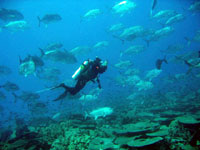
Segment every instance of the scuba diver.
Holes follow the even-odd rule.
[[[98,87],[101,88],[101,86],[99,78],[99,74],[100,74],[104,73],[107,69],[107,64],[109,63],[105,60],[106,61],[103,61],[99,58],[97,56],[95,60],[92,60],[88,59],[88,60],[83,62],[83,63],[73,75],[72,78],[78,81],[77,82],[75,86],[76,87],[71,87],[67,86],[63,83],[57,86],[52,88],[52,89],[61,88],[61,87],[65,89],[64,93],[62,94],[57,98],[53,101],[57,101],[62,99],[66,97],[68,92],[69,93],[72,95],[73,95],[77,94],[81,89],[83,89],[87,82],[90,81],[95,82],[95,79],[98,84]]]

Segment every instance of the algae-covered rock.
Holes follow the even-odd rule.
[[[102,149],[100,150],[109,149],[119,149],[119,145],[117,145],[113,143],[113,139],[111,138],[102,138],[96,137],[98,138],[93,139],[89,146],[89,150],[93,150]]]
[[[158,123],[154,123],[149,121],[143,121],[133,124],[127,124],[122,126],[122,129],[116,130],[114,131],[116,135],[123,136],[134,136],[140,134],[144,134],[153,130],[157,128],[159,125]]]
[[[152,133],[148,133],[145,135],[154,137],[158,136],[162,137],[168,135],[169,134],[168,130],[160,130]]]
[[[198,121],[192,116],[183,116],[175,118],[179,121],[179,123],[188,125],[199,124],[200,124],[200,121]]]
[[[164,125],[162,126],[161,126],[159,130],[151,133],[149,133],[145,134],[148,136],[155,137],[161,137],[165,136],[169,134],[168,129],[168,127]]]
[[[139,136],[133,137],[125,137],[121,136],[123,137],[118,137],[114,140],[114,144],[115,143],[119,145],[125,145],[129,142],[133,140]]]
[[[161,137],[155,137],[153,138],[144,138],[133,140],[129,142],[128,141],[128,146],[133,147],[139,147],[137,148],[142,147],[143,147],[157,143],[163,140],[163,138]]]

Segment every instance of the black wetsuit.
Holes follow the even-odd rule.
[[[107,66],[102,67],[100,63],[101,60],[99,59],[94,60],[96,61],[89,61],[89,63],[84,70],[79,77],[77,82],[75,86],[76,87],[71,87],[67,86],[63,83],[56,87],[55,88],[63,87],[65,90],[65,92],[59,96],[59,97],[55,99],[55,101],[63,99],[65,96],[66,98],[66,96],[68,92],[72,95],[73,95],[77,94],[80,90],[84,88],[84,87],[88,81],[92,81],[95,82],[95,78],[98,84],[98,87],[101,88],[100,82],[98,76],[98,74],[105,72],[105,71],[107,68]]]

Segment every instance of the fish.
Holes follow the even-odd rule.
[[[5,100],[6,98],[5,94],[4,93],[0,91],[0,100]]]
[[[126,69],[131,66],[134,65],[128,60],[126,61],[121,61],[113,66],[117,67],[116,68],[122,69]]]
[[[111,25],[107,30],[107,32],[114,33],[120,31],[124,28],[124,25],[122,23],[118,23],[118,24]]]
[[[55,62],[59,62],[67,64],[73,64],[77,62],[77,60],[75,56],[71,53],[66,50],[62,51],[64,50],[58,50],[58,49],[47,51],[42,50],[44,49],[39,48],[39,49],[41,52],[41,57],[48,59]]]
[[[174,32],[174,28],[169,26],[165,27],[155,31],[155,33],[151,35],[149,41],[157,41],[161,38],[166,36]]]
[[[59,70],[55,68],[44,68],[38,71],[37,72],[37,77],[40,79],[49,81],[53,81],[54,82],[59,81],[59,75],[61,74],[60,70]]]
[[[153,15],[153,11],[155,8],[157,4],[157,0],[153,0],[152,3],[150,14],[151,17]]]
[[[88,94],[86,95],[82,95],[79,99],[79,100],[84,101],[88,101],[97,100],[98,97],[95,95]]]
[[[100,9],[94,9],[90,10],[84,14],[81,18],[81,23],[84,19],[85,20],[91,21],[89,20],[96,18],[99,14],[100,16],[101,12]]]
[[[94,117],[95,121],[96,120],[100,117],[105,117],[113,113],[113,109],[109,107],[101,107],[103,108],[99,108],[94,110],[89,113],[89,116]],[[86,118],[88,116],[86,113]]]
[[[32,60],[35,64],[36,67],[40,67],[44,66],[44,61],[40,58],[42,57],[34,56],[30,56]]]
[[[25,19],[24,18],[23,14],[16,10],[10,9],[1,8],[0,11],[0,19],[6,22],[17,21]]]
[[[155,64],[157,69],[160,70],[163,62],[165,62],[167,65],[168,63],[166,59],[166,55],[163,59],[157,59]]]
[[[0,88],[4,88],[5,90],[15,92],[13,91],[18,91],[20,89],[18,85],[9,81],[6,82],[6,83],[0,86]]]
[[[8,75],[12,73],[11,69],[8,67],[4,65],[0,65],[0,75]]]
[[[132,10],[137,6],[136,3],[135,3],[130,0],[126,0],[122,1],[116,4],[112,7],[112,12],[115,14],[119,14],[121,18],[123,15],[124,17],[124,15]]]
[[[145,79],[149,80],[147,81],[153,81],[151,80],[155,78],[159,75],[161,75],[159,74],[163,71],[159,69],[154,69],[149,71],[148,71],[145,77]]]
[[[174,54],[184,49],[184,45],[182,44],[177,43],[175,44],[168,45],[167,49],[166,49],[162,51],[161,52],[169,54]]]
[[[169,19],[171,17],[176,15],[178,13],[174,10],[162,10],[160,11],[154,15],[152,15],[154,16],[150,18],[155,19],[158,21],[158,22],[162,24],[162,21],[165,20]]]
[[[141,52],[145,50],[145,46],[141,45],[133,45],[135,46],[131,46],[123,52],[120,53],[120,56],[127,55],[131,56],[130,55],[132,56]]]
[[[191,43],[192,42],[198,42],[199,44],[200,40],[200,30],[196,30],[198,31],[196,32],[194,37],[192,38],[184,37],[186,38],[184,38],[187,42],[188,47]]]
[[[47,28],[47,26],[48,24],[60,21],[62,20],[61,16],[58,14],[46,14],[42,19],[38,16],[37,18],[39,22],[38,26],[40,27],[41,23],[41,22],[45,24]]]
[[[12,94],[14,96],[15,100],[14,102],[16,102],[17,99],[21,99],[21,100],[29,102],[32,101],[36,100],[40,98],[40,95],[39,94],[28,91],[23,91],[21,95],[16,95],[13,91]]]
[[[83,56],[81,55],[86,55],[91,52],[92,48],[88,46],[78,46],[74,48],[69,51],[71,54],[78,56],[78,55],[81,56],[79,55]]]
[[[166,21],[167,22],[164,24],[168,26],[181,21],[185,19],[184,15],[182,14],[176,14],[176,15],[171,17]]]
[[[60,112],[56,113],[56,114],[52,116],[53,121],[54,120],[58,119],[61,115],[61,113]]]
[[[148,81],[141,80],[134,86],[139,90],[137,91],[142,91],[152,89],[154,86],[152,82]]]
[[[141,26],[131,26],[133,27],[125,28],[124,31],[120,34],[119,39],[124,40],[131,41],[139,37],[141,37],[145,36],[146,30]]]
[[[189,11],[196,12],[200,12],[200,2],[198,1],[194,2],[193,5],[192,3],[188,9]]]
[[[59,43],[51,43],[47,45],[44,49],[46,51],[58,49],[61,49],[63,46],[63,44],[58,42]]]
[[[188,74],[195,68],[200,68],[200,60],[199,56],[187,59],[187,58],[182,57],[178,56],[174,56],[176,57],[176,59],[183,61],[185,65],[187,65],[189,68],[187,72],[185,73]],[[199,51],[198,54],[199,55]]]
[[[36,66],[34,61],[33,61],[31,57],[27,56],[29,57],[27,57],[23,60],[22,61],[20,57],[19,61],[20,60],[19,70],[19,74],[23,75],[24,77],[28,77],[26,76],[33,74],[35,75],[36,70]]]
[[[95,49],[102,49],[108,46],[109,44],[109,42],[107,41],[99,41],[101,42],[97,42],[93,47]]]
[[[23,20],[19,20],[21,21],[13,21],[8,23],[1,28],[1,29],[5,29],[13,33],[14,32],[21,31],[25,31],[23,30],[29,29],[29,26],[27,22]]]

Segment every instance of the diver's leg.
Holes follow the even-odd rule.
[[[55,101],[61,100],[62,99],[66,97],[68,92],[72,95],[75,95],[76,94],[86,85],[87,81],[85,80],[78,80],[78,82],[77,82],[75,87],[69,87],[67,86],[63,83],[58,86],[57,86],[53,89],[57,88],[62,87],[65,89],[64,93],[59,96],[59,97],[54,100]]]
[[[74,95],[78,93],[83,87],[84,89],[85,84],[86,86],[87,81],[85,80],[78,80],[78,81],[75,86],[76,87],[72,88],[69,90],[70,94]]]

